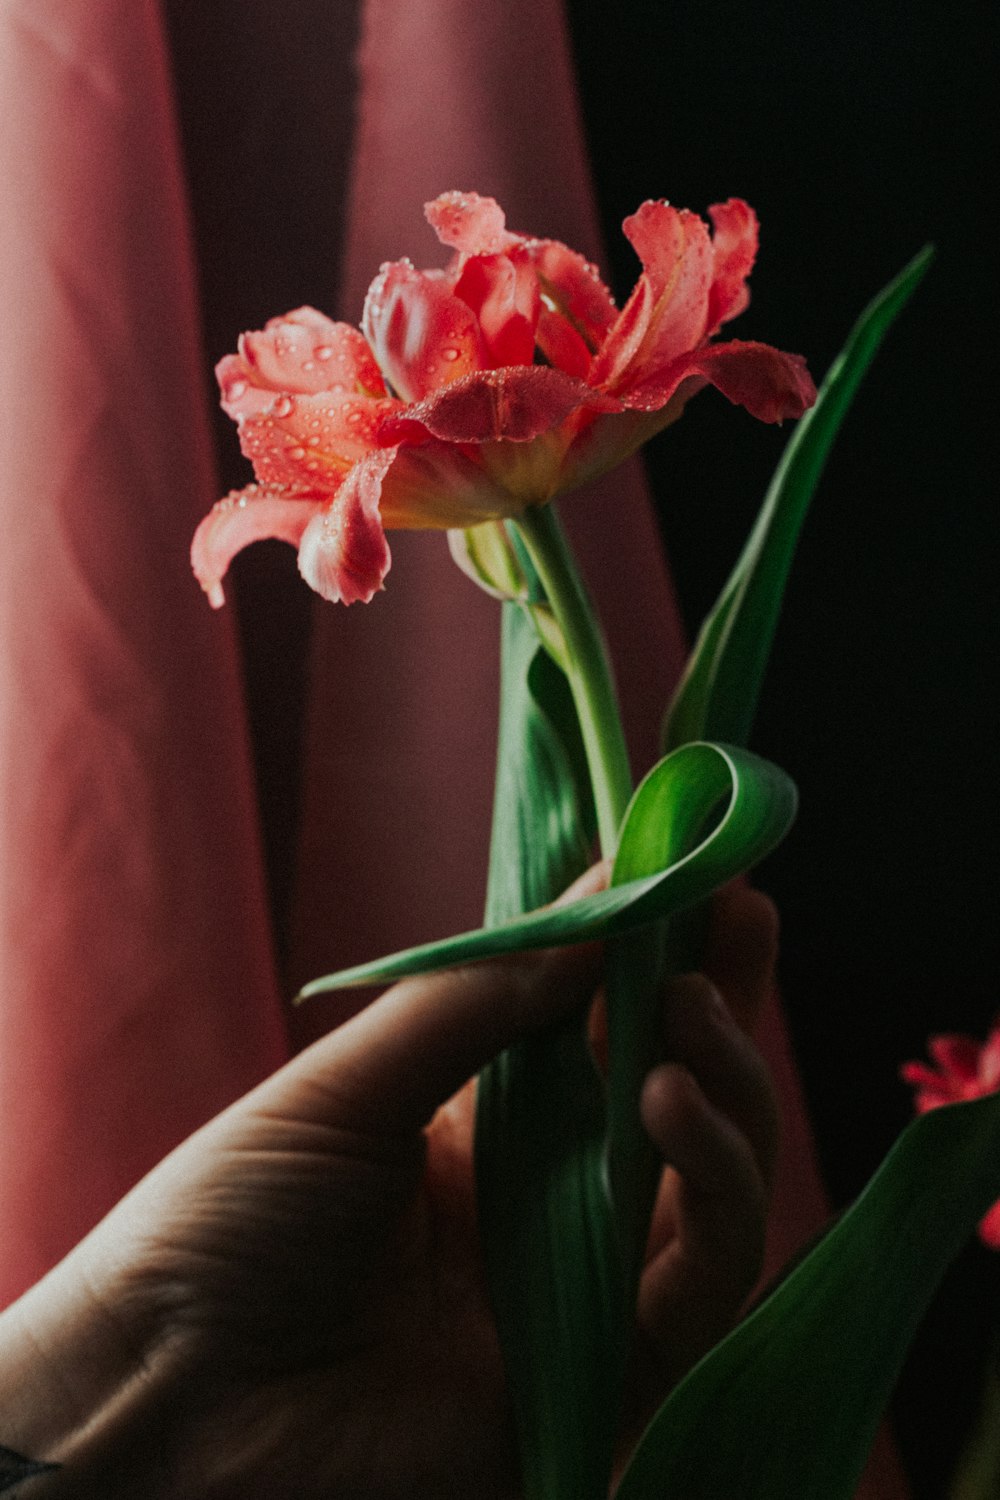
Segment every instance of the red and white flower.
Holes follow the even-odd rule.
[[[915,1061],[903,1064],[899,1072],[903,1080],[915,1088],[915,1106],[919,1114],[949,1104],[972,1100],[1000,1091],[1000,1023],[982,1044],[965,1035],[944,1035],[933,1037],[928,1041],[928,1050],[934,1066]],[[1000,1201],[980,1221],[979,1234],[984,1243],[994,1249],[1000,1249]]]
[[[391,564],[386,529],[465,528],[519,514],[613,467],[680,414],[687,400],[707,383],[767,423],[801,415],[816,397],[804,360],[755,342],[711,342],[723,324],[746,308],[758,226],[751,208],[737,199],[709,210],[714,232],[696,215],[663,202],[646,202],[623,226],[644,267],[634,290],[620,312],[594,267],[562,243],[509,232],[499,204],[475,194],[449,193],[426,206],[427,217],[453,257],[444,270],[417,271],[407,259],[383,265],[367,295],[361,331],[304,307],[241,337],[238,351],[217,366],[223,406],[235,421],[258,482],[221,500],[197,530],[192,549],[193,567],[214,606],[223,603],[222,580],[234,554],[252,541],[273,535],[297,545],[302,576],[323,597],[348,603],[373,598]]]

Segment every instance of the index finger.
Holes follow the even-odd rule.
[[[404,1133],[424,1127],[439,1106],[496,1055],[519,1038],[572,1013],[591,1001],[601,975],[601,945],[591,945],[526,953],[400,981],[358,1015],[299,1055],[267,1084],[269,1109],[293,1109],[297,1117],[382,1134]],[[606,885],[607,867],[595,866],[577,881],[561,900],[578,899]]]

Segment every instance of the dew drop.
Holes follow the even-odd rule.
[[[307,372],[311,372],[315,370],[316,366],[313,360],[310,359],[303,362],[302,367],[303,371]]]
[[[316,434],[308,438],[308,445],[315,448],[319,446],[320,440]]]
[[[294,404],[290,396],[283,394],[278,397],[273,404],[272,409],[274,415],[280,418],[286,417],[292,412]]]
[[[456,346],[447,346],[441,350],[441,358],[449,362],[453,362],[459,359],[460,351]]]
[[[288,449],[288,457],[293,460],[300,460],[305,457],[305,449],[299,445]]]
[[[320,345],[315,348],[314,352],[316,359],[322,362],[327,362],[332,358],[334,351],[332,347],[328,345]]]
[[[247,382],[242,379],[237,379],[228,386],[226,393],[227,399],[232,401],[239,400],[245,393],[247,389]]]
[[[318,472],[320,465],[317,460],[312,460],[307,465],[307,469],[312,472]]]

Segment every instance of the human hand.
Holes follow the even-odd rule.
[[[34,1482],[39,1497],[141,1495],[147,1500],[295,1500],[518,1495],[518,1481],[502,1369],[476,1242],[471,1163],[472,1093],[465,1081],[513,1039],[590,1003],[599,981],[600,952],[588,948],[528,955],[403,982],[210,1123],[150,1174],[66,1261],[0,1322],[0,1434],[5,1442],[64,1467]],[[638,1307],[637,1409],[650,1406],[727,1327],[757,1276],[762,1251],[767,1181],[774,1150],[774,1104],[763,1065],[742,1031],[763,1004],[774,954],[774,918],[765,898],[736,887],[718,897],[706,969],[727,998],[729,1010],[706,979],[691,975],[670,985],[664,1001],[666,1063],[649,1076],[643,1094],[643,1119],[666,1164]]]

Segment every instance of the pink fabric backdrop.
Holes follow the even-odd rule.
[[[0,359],[5,461],[2,484],[5,545],[0,556],[0,1205],[0,1299],[10,1298],[43,1271],[168,1147],[283,1058],[286,1042],[273,964],[231,616],[211,616],[187,574],[187,537],[214,495],[186,213],[159,14],[154,0],[54,0],[44,8],[14,0],[0,13],[0,88],[8,124],[0,140],[0,302],[7,318]],[[316,608],[290,987],[324,969],[478,921],[485,867],[496,720],[496,608],[455,571],[440,537],[395,535],[387,592],[368,609]],[[421,218],[421,202],[448,187],[475,188],[499,197],[515,226],[563,238],[600,259],[599,237],[559,0],[519,0],[471,9],[461,0],[369,0],[364,9],[359,105],[339,315],[356,322],[367,283],[381,259],[405,253],[432,263],[439,250]],[[659,714],[683,656],[679,624],[640,467],[635,463],[566,505],[565,513],[605,615],[639,769],[653,758]],[[826,1215],[799,1090],[776,1003],[763,1040],[783,1094],[786,1130],[769,1262],[776,1266]],[[318,1005],[292,1020],[297,1044],[343,1012]],[[870,1495],[899,1495],[888,1464]],[[178,24],[198,27],[198,7]]]
[[[212,619],[191,587],[185,556],[190,530],[214,492],[185,207],[159,20],[154,0],[21,0],[0,11],[1,182],[0,257],[3,547],[0,551],[0,1228],[0,1298],[9,1299],[63,1254],[168,1148],[279,1061],[286,1047],[273,970],[231,621]]]

